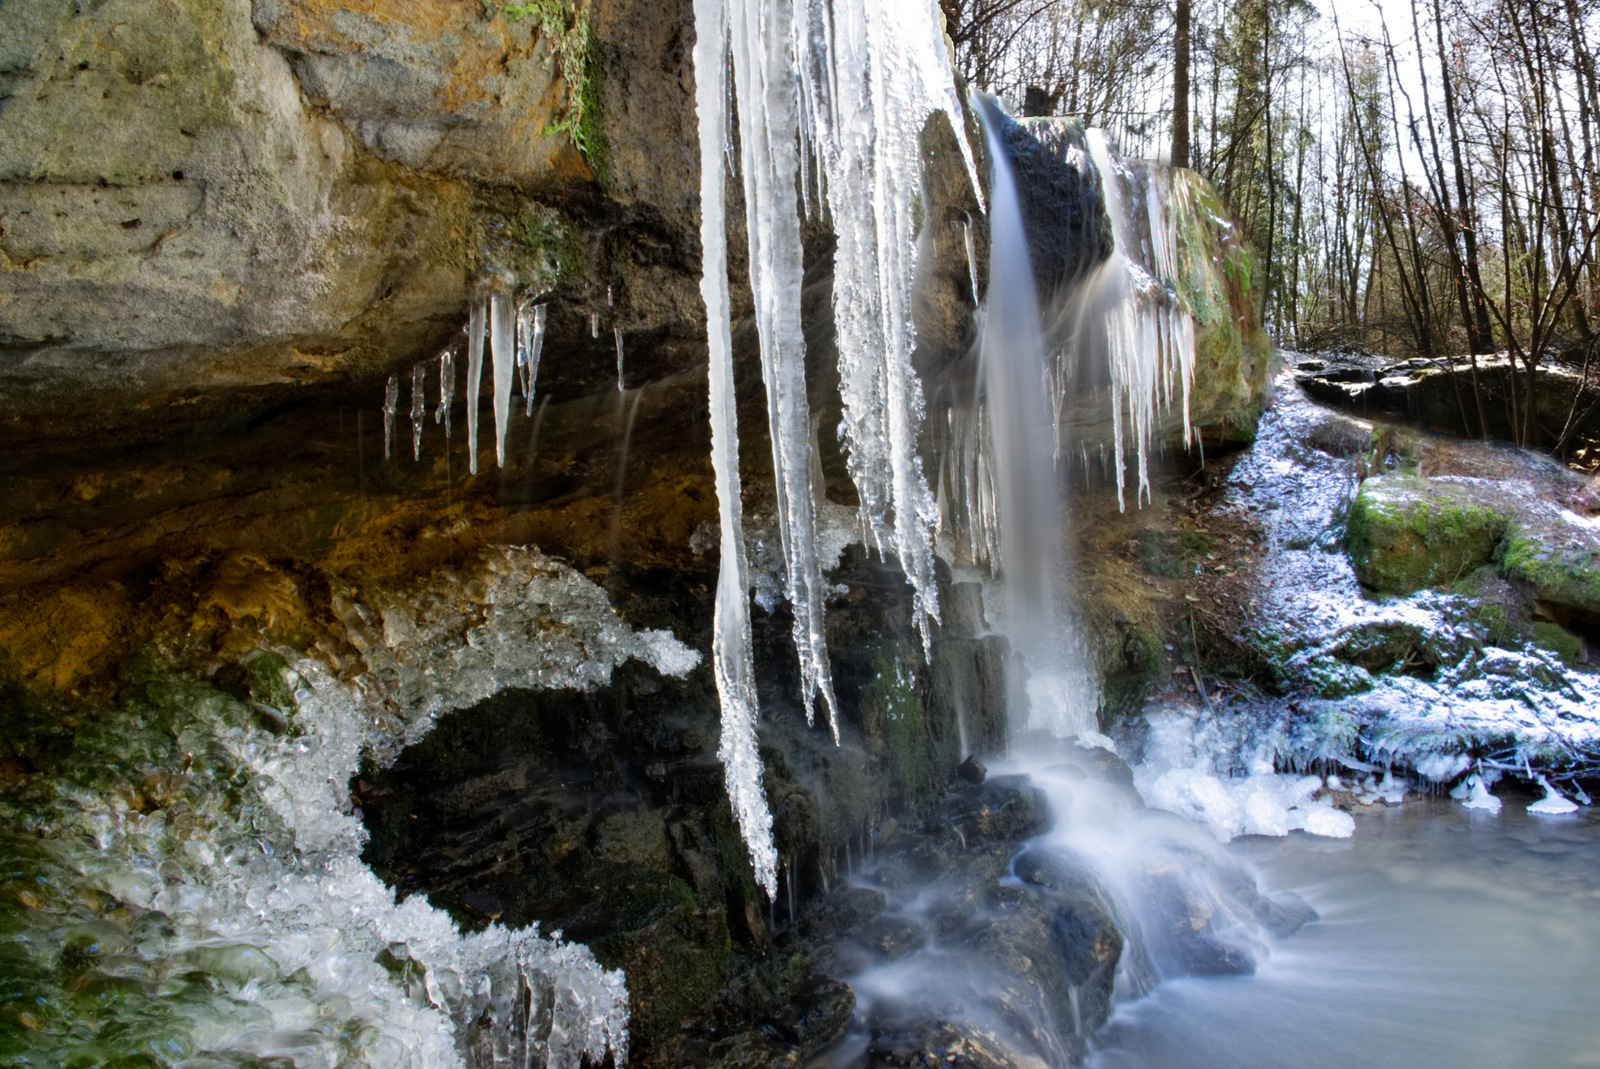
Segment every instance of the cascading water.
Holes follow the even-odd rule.
[[[1061,613],[1057,589],[1065,580],[1063,554],[1071,535],[1064,527],[1060,482],[1053,462],[1054,416],[1043,389],[1046,372],[1045,344],[1019,197],[999,131],[995,102],[980,101],[991,156],[990,279],[980,338],[980,386],[968,438],[976,446],[969,464],[980,465],[986,492],[977,497],[977,516],[968,526],[985,532],[979,539],[992,552],[990,566],[1002,579],[1003,599],[995,622],[1025,659],[1029,676],[1025,702],[1014,700],[1011,723],[1047,729],[1059,737],[1095,732],[1096,687],[1074,627]]]

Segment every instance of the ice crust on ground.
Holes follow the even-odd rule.
[[[1347,418],[1314,404],[1286,372],[1277,379],[1275,400],[1261,421],[1256,444],[1229,474],[1221,509],[1256,520],[1267,534],[1251,610],[1251,642],[1285,652],[1285,687],[1293,691],[1313,678],[1354,692],[1341,697],[1288,696],[1227,699],[1231,719],[1224,761],[1239,762],[1241,753],[1263,751],[1280,767],[1304,768],[1319,762],[1360,769],[1411,769],[1427,783],[1450,786],[1471,769],[1482,789],[1462,795],[1485,806],[1495,801],[1478,773],[1546,776],[1559,783],[1600,768],[1600,675],[1570,670],[1551,654],[1537,648],[1503,649],[1489,644],[1474,623],[1470,598],[1429,590],[1406,597],[1375,596],[1361,589],[1343,545],[1344,521],[1359,484],[1354,459],[1332,456],[1308,444],[1317,425]],[[1398,672],[1370,673],[1356,663],[1361,644],[1386,633],[1410,635],[1440,663],[1432,680]]]
[[[1294,829],[1328,837],[1348,837],[1354,833],[1354,818],[1313,797],[1326,786],[1320,776],[1277,773],[1269,754],[1257,754],[1241,776],[1226,768],[1219,771],[1210,755],[1212,741],[1194,711],[1171,707],[1147,709],[1144,717],[1149,726],[1140,763],[1134,767],[1134,784],[1147,805],[1182,815],[1204,825],[1223,843],[1239,835],[1283,836]]]
[[[492,548],[469,569],[441,573],[415,589],[340,596],[339,609],[354,656],[325,662],[287,650],[261,655],[293,702],[276,711],[252,708],[196,679],[157,682],[148,691],[158,710],[120,710],[84,739],[80,767],[37,782],[6,816],[40,840],[38,863],[55,877],[41,886],[43,929],[20,944],[26,954],[44,953],[73,931],[59,926],[72,913],[125,955],[112,963],[122,976],[207,976],[206,985],[168,999],[169,983],[139,987],[154,1003],[131,1019],[130,1043],[154,1028],[157,1064],[209,1065],[205,1055],[287,1059],[297,1065],[416,1067],[536,1065],[576,1069],[582,1060],[626,1062],[628,1001],[623,974],[602,969],[587,949],[531,928],[511,932],[500,925],[463,937],[446,914],[414,895],[401,904],[359,858],[366,834],[348,788],[364,756],[383,762],[426,733],[438,715],[510,686],[589,688],[604,682],[618,663],[634,656],[669,674],[683,674],[700,656],[665,632],[632,632],[609,607],[605,592],[567,565],[526,549]],[[265,711],[280,728],[258,727]]]

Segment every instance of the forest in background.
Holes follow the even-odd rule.
[[[1452,373],[1467,434],[1504,437],[1569,457],[1591,416],[1600,372],[1600,282],[1595,233],[1600,223],[1600,81],[1595,54],[1600,0],[1342,0],[1337,4],[1289,0],[941,0],[960,70],[970,83],[1034,114],[1070,116],[1106,130],[1124,153],[1193,167],[1217,186],[1259,256],[1263,318],[1279,345],[1304,351],[1340,349],[1441,360]],[[1572,403],[1549,404],[1554,377]]]

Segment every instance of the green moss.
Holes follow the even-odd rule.
[[[945,775],[961,759],[942,752],[917,691],[914,654],[896,644],[889,644],[875,656],[875,678],[862,690],[861,703],[863,724],[869,739],[878,744],[890,785],[889,798],[905,810],[914,813],[932,801],[943,787]]]
[[[1318,660],[1306,668],[1299,681],[1302,687],[1309,693],[1315,696],[1330,699],[1343,697],[1373,689],[1375,681],[1365,668],[1329,658]]]
[[[505,257],[509,270],[515,275],[517,287],[536,294],[549,291],[562,279],[572,276],[579,268],[582,252],[579,228],[560,210],[528,200],[519,209],[507,227],[509,242]]]
[[[1582,640],[1558,624],[1551,622],[1537,622],[1532,624],[1531,631],[1533,644],[1558,656],[1568,666],[1577,667],[1585,664],[1585,648]]]
[[[545,132],[565,135],[584,156],[604,185],[604,147],[600,124],[600,99],[603,61],[590,29],[590,6],[588,0],[529,0],[525,3],[504,6],[502,10],[509,19],[531,18],[536,22],[540,37],[551,42],[556,71],[567,85],[567,103]]]
[[[1501,569],[1506,577],[1527,583],[1535,589],[1539,598],[1591,612],[1600,612],[1600,557],[1591,549],[1564,549],[1541,537],[1535,530],[1524,528],[1516,531],[1507,539],[1500,559]]]
[[[1138,715],[1162,668],[1164,645],[1159,634],[1129,622],[1119,622],[1115,632],[1121,637],[1120,648],[1103,661],[1115,667],[1105,672],[1100,713],[1101,728],[1106,729],[1120,717]]]
[[[1353,503],[1347,523],[1345,544],[1360,582],[1382,592],[1405,595],[1426,588],[1447,586],[1490,560],[1506,528],[1506,518],[1494,507],[1475,502],[1461,493],[1407,475],[1368,479]]]
[[[1216,546],[1213,538],[1195,531],[1175,532],[1154,528],[1147,528],[1139,532],[1136,541],[1139,558],[1149,574],[1170,578],[1196,575],[1198,562]]]

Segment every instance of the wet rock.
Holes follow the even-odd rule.
[[[978,844],[986,841],[1019,840],[1038,834],[1049,826],[1049,807],[1043,792],[1022,776],[1000,776],[987,779],[984,783],[951,793],[940,806],[936,819],[942,825],[955,830],[966,844]]]
[[[987,768],[973,756],[968,756],[956,770],[958,776],[969,784],[977,785],[983,783],[987,774]]]

